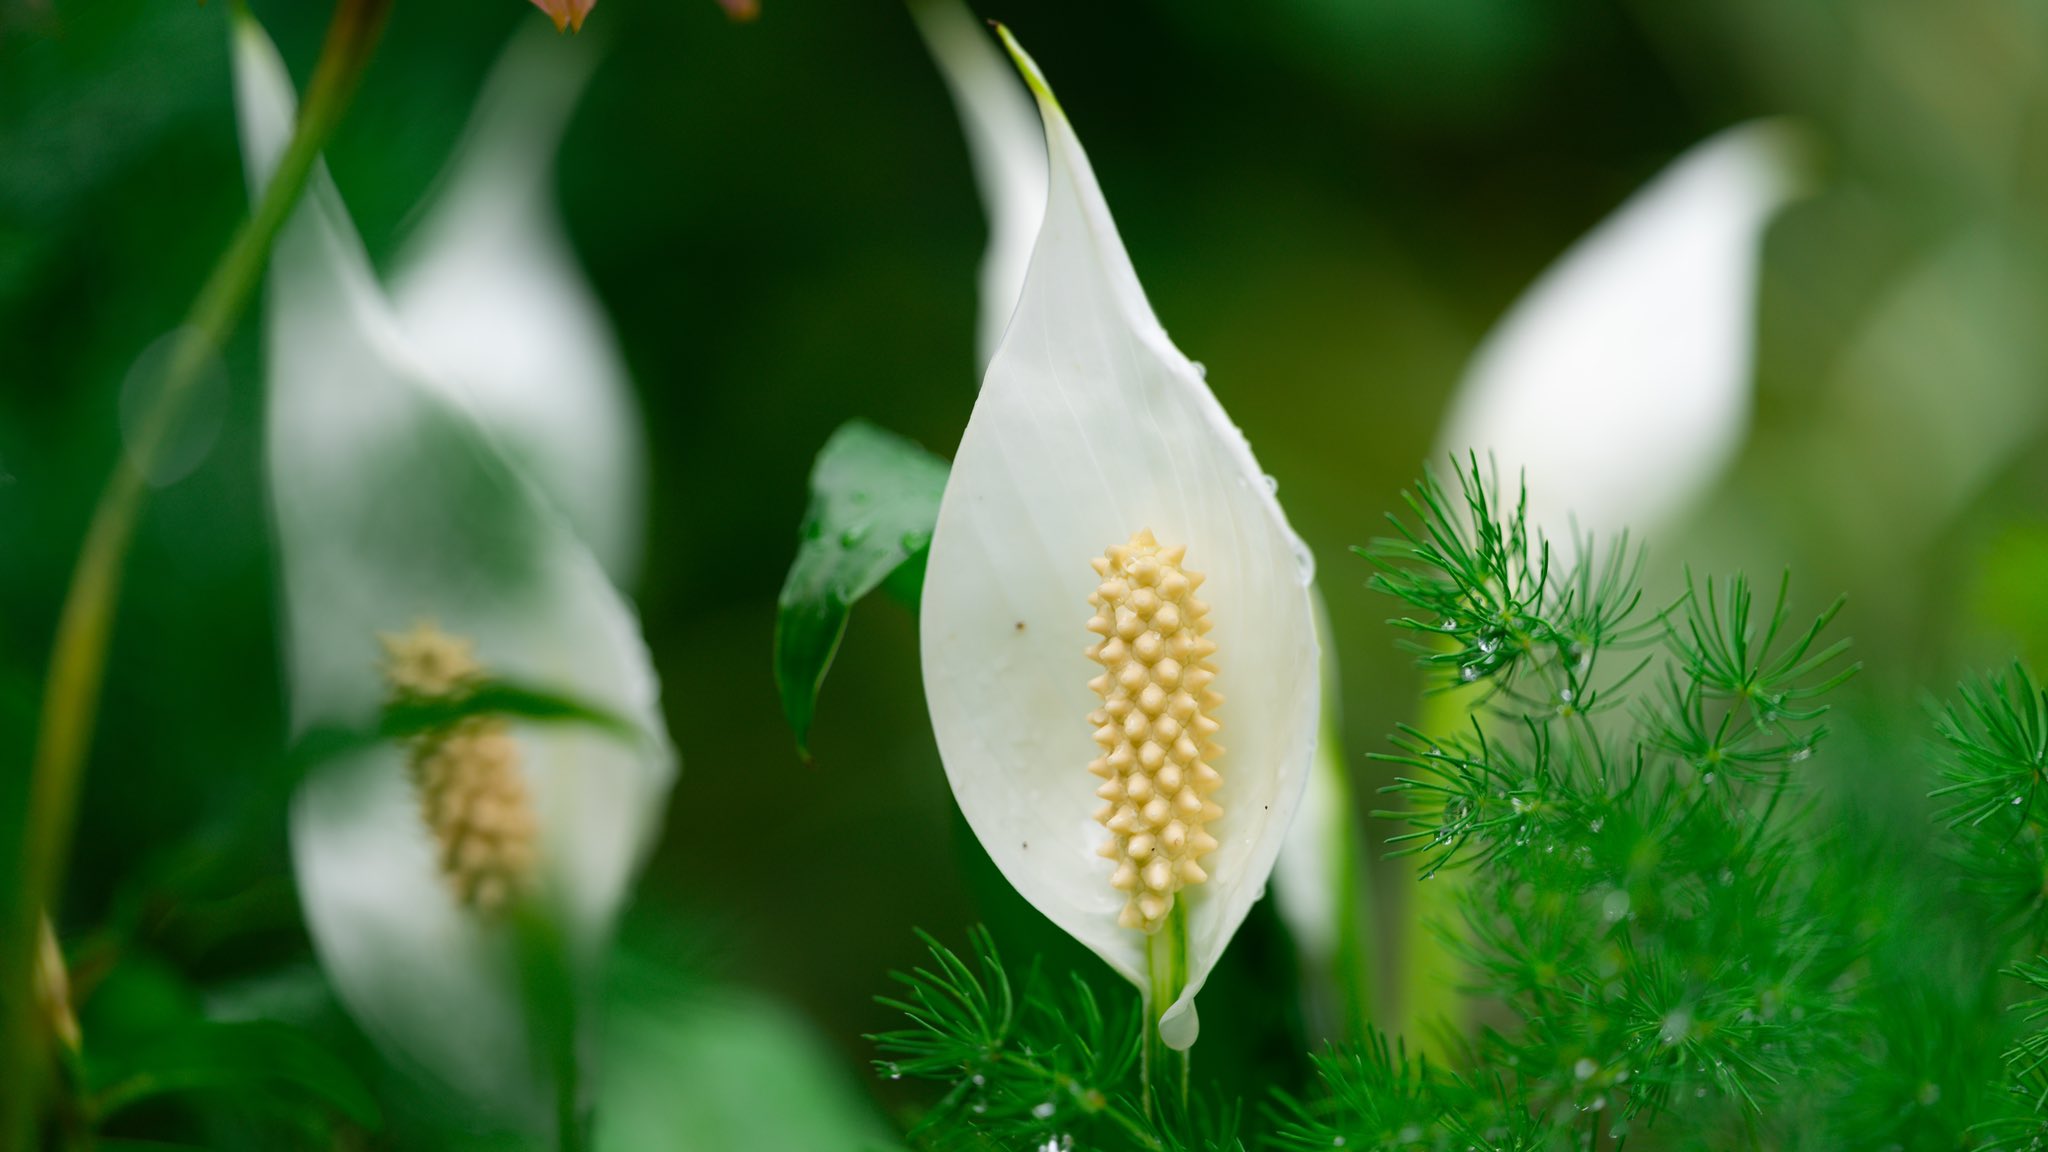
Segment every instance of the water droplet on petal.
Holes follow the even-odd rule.
[[[166,422],[157,418],[160,403],[164,398],[169,368],[186,330],[177,329],[157,339],[136,359],[123,381],[118,404],[119,426],[129,461],[153,488],[167,486],[194,472],[209,456],[224,422],[228,395],[226,371],[218,356],[209,354],[186,384],[173,419]]]

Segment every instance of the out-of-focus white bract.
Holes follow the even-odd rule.
[[[1085,718],[1103,703],[1088,686],[1100,669],[1084,655],[1098,576],[1089,562],[1147,528],[1165,545],[1186,547],[1185,567],[1205,574],[1222,705],[1222,818],[1208,826],[1221,845],[1202,861],[1210,879],[1180,892],[1189,916],[1186,984],[1173,1005],[1151,1005],[1166,1044],[1185,1048],[1196,1039],[1195,996],[1268,880],[1314,760],[1319,712],[1318,650],[1310,592],[1314,568],[1246,443],[1194,366],[1169,340],[1146,300],[1079,141],[1035,66],[1018,49],[1013,53],[1037,97],[1049,156],[1049,196],[1023,289],[959,446],[932,539],[921,604],[922,661],[930,715],[950,783],[969,823],[1005,876],[1033,905],[1143,989],[1148,936],[1117,923],[1126,897],[1111,886],[1089,763],[1101,754]]]
[[[988,221],[989,235],[981,269],[977,332],[977,365],[985,371],[1001,339],[1020,294],[1046,205],[1047,185],[1046,137],[1028,91],[986,30],[959,0],[914,0],[909,8],[953,97],[964,130]]]
[[[1277,909],[1293,936],[1298,949],[1317,966],[1326,968],[1337,959],[1343,902],[1352,897],[1352,883],[1363,883],[1362,878],[1347,877],[1347,871],[1359,865],[1350,847],[1358,837],[1351,805],[1350,780],[1339,737],[1341,678],[1327,610],[1319,590],[1315,597],[1318,642],[1321,646],[1322,727],[1316,761],[1305,789],[1299,816],[1283,845],[1275,869]]]
[[[549,499],[496,447],[460,386],[441,379],[392,314],[332,181],[320,168],[272,254],[266,324],[268,384],[267,467],[282,578],[283,628],[292,732],[374,730],[385,700],[378,636],[426,620],[473,643],[491,674],[585,702],[627,721],[631,737],[574,725],[514,723],[526,789],[538,820],[538,906],[558,923],[576,973],[588,976],[601,956],[628,883],[654,839],[675,764],[658,708],[658,687],[632,611]],[[396,741],[385,741],[321,761],[292,802],[291,834],[294,869],[316,953],[345,1006],[388,1051],[505,1115],[547,1116],[550,1093],[539,1090],[507,931],[461,907],[444,882]],[[252,189],[266,184],[289,135],[296,102],[286,69],[263,32],[245,14],[233,20],[237,106]]]
[[[630,381],[608,319],[581,272],[559,220],[554,193],[554,166],[560,142],[596,61],[596,49],[531,24],[513,39],[489,80],[431,204],[396,261],[391,294],[409,342],[435,367],[435,379],[461,386],[476,417],[510,458],[557,505],[621,588],[636,584],[644,535],[645,448]]]
[[[1526,476],[1531,520],[1558,547],[1567,547],[1569,517],[1581,530],[1605,539],[1625,527],[1645,531],[1682,513],[1714,485],[1740,449],[1751,413],[1756,292],[1762,232],[1777,210],[1802,190],[1803,140],[1791,124],[1765,121],[1740,125],[1713,136],[1683,155],[1546,270],[1484,340],[1453,399],[1439,441],[1440,454],[1478,453],[1483,468],[1490,453],[1505,486]]]

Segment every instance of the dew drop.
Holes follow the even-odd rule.
[[[181,402],[182,418],[172,424],[168,435],[159,436],[154,417],[169,385],[169,370],[188,332],[181,327],[157,339],[136,359],[123,381],[118,404],[119,426],[129,461],[152,487],[164,487],[186,477],[207,460],[225,421],[228,393],[226,370],[219,357],[208,353],[196,374],[188,378]]]
[[[1628,914],[1631,902],[1629,893],[1622,889],[1616,889],[1607,893],[1601,900],[1603,918],[1611,922],[1618,921]]]
[[[1674,1010],[1665,1016],[1660,1026],[1660,1038],[1665,1045],[1675,1045],[1686,1039],[1689,1034],[1692,1022],[1689,1010],[1682,1007]]]
[[[845,530],[841,533],[839,542],[843,549],[852,549],[860,546],[868,535],[870,530],[867,525],[856,525]]]
[[[1302,585],[1306,586],[1313,583],[1316,572],[1316,564],[1313,554],[1303,540],[1290,532],[1288,540],[1297,571],[1297,576]]]

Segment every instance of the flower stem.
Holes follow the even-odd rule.
[[[1177,899],[1162,928],[1147,938],[1148,985],[1145,997],[1145,1023],[1141,1051],[1141,1074],[1145,1083],[1144,1099],[1148,1120],[1157,1116],[1155,1096],[1158,1089],[1155,1074],[1163,1075],[1168,1083],[1176,1084],[1182,1111],[1188,1104],[1190,1072],[1188,1052],[1165,1047],[1160,1039],[1158,1023],[1165,1011],[1179,998],[1187,979],[1187,923],[1185,899]]]
[[[591,1146],[592,1116],[591,1095],[583,1074],[583,1006],[569,942],[547,904],[530,897],[515,904],[512,920],[516,969],[524,1002],[528,1034],[545,1078],[551,1082],[555,1094],[556,1152],[585,1152]]]
[[[239,228],[195,299],[170,353],[161,390],[126,451],[117,459],[93,513],[57,623],[25,806],[17,884],[0,919],[0,1084],[0,1152],[30,1148],[46,1077],[46,1055],[33,1010],[33,975],[40,920],[55,909],[74,823],[78,783],[88,757],[128,546],[148,492],[149,465],[183,420],[195,386],[228,337],[262,276],[272,246],[314,171],[319,152],[340,121],[385,22],[392,0],[338,0],[320,59],[288,148],[250,218]]]
[[[1337,931],[1336,968],[1343,1003],[1343,1035],[1351,1041],[1363,1043],[1371,1021],[1374,968],[1373,946],[1368,933],[1370,886],[1366,882],[1368,864],[1361,849],[1364,834],[1352,809],[1348,781],[1341,795],[1343,802],[1338,868],[1336,923]]]
[[[1395,1017],[1410,1048],[1438,1061],[1447,1055],[1442,1039],[1444,1028],[1455,1034],[1465,1026],[1467,1006],[1459,990],[1466,978],[1454,942],[1465,934],[1465,923],[1458,911],[1460,896],[1468,881],[1464,871],[1446,868],[1407,889]],[[1417,728],[1440,738],[1467,728],[1482,696],[1475,688],[1425,696]]]

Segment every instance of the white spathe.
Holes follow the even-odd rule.
[[[570,117],[596,63],[596,49],[532,23],[514,37],[488,80],[454,157],[425,215],[398,256],[391,292],[405,335],[441,378],[461,385],[477,418],[510,458],[554,502],[620,587],[633,588],[639,574],[644,533],[645,447],[630,381],[609,320],[583,275],[560,223],[554,192],[555,159]]]
[[[1477,351],[1451,403],[1439,442],[1439,456],[1477,451],[1484,469],[1490,454],[1505,487],[1526,476],[1531,522],[1562,548],[1574,517],[1580,531],[1606,539],[1625,527],[1646,530],[1684,512],[1716,483],[1739,450],[1751,415],[1757,279],[1763,230],[1779,208],[1803,190],[1804,139],[1795,127],[1761,120],[1727,129],[1689,150],[1569,250],[1514,304]]]
[[[1305,790],[1296,824],[1286,838],[1276,864],[1276,907],[1301,953],[1318,967],[1335,962],[1341,941],[1340,925],[1346,901],[1361,878],[1346,876],[1357,864],[1351,845],[1358,837],[1352,808],[1350,778],[1340,739],[1342,690],[1339,664],[1326,604],[1318,589],[1314,596],[1318,641],[1321,646],[1320,688],[1323,704],[1316,762]]]
[[[268,476],[282,574],[283,630],[292,732],[371,729],[383,705],[378,632],[401,632],[423,618],[472,641],[490,674],[586,702],[628,722],[630,738],[572,725],[518,725],[522,774],[539,823],[539,899],[560,925],[578,973],[589,974],[601,956],[629,881],[654,839],[676,763],[658,710],[658,686],[633,613],[563,517],[481,429],[462,387],[440,379],[409,342],[382,293],[336,189],[321,167],[273,251],[267,308]],[[397,744],[387,741],[325,760],[312,769],[291,806],[293,868],[316,952],[344,1005],[395,1056],[507,1115],[545,1116],[550,1097],[538,1089],[506,933],[459,906],[441,877]],[[284,65],[262,30],[244,14],[233,21],[237,105],[252,189],[266,184],[289,135],[296,100]]]
[[[930,715],[949,781],[967,820],[1005,876],[1031,904],[1143,988],[1147,936],[1117,924],[1126,897],[1110,885],[1111,863],[1096,853],[1108,835],[1093,819],[1097,781],[1086,768],[1099,753],[1086,718],[1101,703],[1087,685],[1100,670],[1084,655],[1096,556],[1149,528],[1164,545],[1186,547],[1185,568],[1205,574],[1222,705],[1222,817],[1208,827],[1221,846],[1203,861],[1210,880],[1180,892],[1188,917],[1188,982],[1175,1004],[1152,1006],[1167,1044],[1186,1048],[1197,1036],[1194,998],[1269,878],[1314,761],[1319,712],[1318,651],[1310,592],[1313,562],[1292,530],[1248,445],[1190,361],[1173,346],[1147,303],[1080,143],[1034,65],[1013,45],[1012,51],[1037,97],[1049,153],[1049,197],[1021,297],[993,360],[954,461],[933,536],[921,604],[922,661]]]
[[[914,0],[909,8],[953,98],[965,134],[977,184],[988,218],[989,235],[980,272],[980,306],[977,313],[977,366],[985,371],[1002,337],[1022,288],[1047,201],[1046,137],[1028,91],[987,30],[959,0]]]

